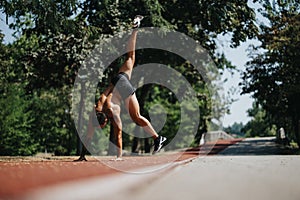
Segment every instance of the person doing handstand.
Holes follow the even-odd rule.
[[[154,154],[160,151],[166,138],[158,135],[148,120],[140,114],[140,107],[135,93],[135,89],[130,82],[135,61],[135,50],[138,28],[143,17],[139,15],[135,17],[133,24],[134,29],[129,39],[127,49],[127,57],[125,61],[119,70],[117,75],[112,79],[110,85],[106,89],[101,95],[96,104],[95,109],[99,123],[100,127],[103,128],[108,122],[108,118],[110,119],[113,127],[114,134],[116,138],[117,154],[117,160],[121,160],[122,154],[122,123],[120,115],[121,113],[121,101],[123,100],[126,108],[131,118],[135,123],[143,128],[154,140],[154,147],[153,154]],[[88,128],[88,136],[86,137],[91,137],[94,131],[94,127],[90,121]],[[77,160],[85,160],[84,155],[82,156]]]

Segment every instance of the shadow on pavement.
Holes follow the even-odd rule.
[[[293,154],[293,150],[289,148],[282,145],[276,143],[276,141],[275,137],[268,137],[266,138],[254,138],[246,139],[240,142],[235,145],[231,146],[225,150],[219,153],[221,154],[218,155],[271,155],[289,155]]]
[[[205,145],[201,145],[198,147],[191,148],[185,151],[184,153],[187,154],[193,154],[201,156],[211,155],[215,155],[222,151],[228,147],[242,141],[242,139],[231,139],[229,140],[217,140],[219,141],[208,143],[210,142],[203,144]]]

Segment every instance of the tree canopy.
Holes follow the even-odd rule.
[[[70,116],[71,92],[77,74],[82,62],[97,43],[104,37],[115,34],[130,27],[130,20],[137,14],[145,15],[144,26],[165,28],[167,30],[174,30],[188,35],[204,47],[209,53],[220,70],[224,70],[228,67],[232,67],[223,55],[217,53],[216,37],[226,34],[231,37],[231,46],[236,47],[247,39],[255,37],[258,31],[255,21],[255,11],[247,5],[247,1],[234,0],[226,1],[217,0],[183,1],[177,0],[169,1],[149,0],[129,1],[109,0],[98,1],[72,0],[57,1],[49,0],[5,0],[0,2],[0,10],[13,21],[8,25],[15,30],[16,39],[10,44],[4,45],[1,39],[1,74],[0,78],[1,86],[1,105],[6,105],[9,100],[14,98],[13,106],[17,106],[13,110],[10,106],[2,106],[1,112],[7,113],[7,119],[0,120],[7,125],[1,127],[1,149],[1,153],[10,154],[33,154],[38,151],[55,151],[59,154],[73,154],[75,150],[76,133]],[[188,79],[199,94],[199,107],[203,114],[199,116],[200,124],[196,139],[200,139],[202,132],[206,131],[208,121],[211,119],[212,103],[211,95],[205,88],[205,83],[195,75],[193,67],[188,67],[186,62],[177,57],[171,56],[167,64],[178,70],[182,70]],[[165,130],[171,129],[178,119],[175,101],[166,93],[170,92],[156,86],[148,89],[142,93],[146,98],[140,98],[147,102],[164,101],[170,109],[172,113],[168,119]],[[139,52],[138,63],[148,63],[147,54],[159,63],[165,63],[165,53],[144,50]],[[18,151],[18,153],[12,153],[7,146],[14,146],[16,140],[24,141],[30,151]],[[110,69],[99,84],[100,88],[107,84],[108,79],[114,71]],[[8,122],[11,117],[16,121]],[[131,144],[123,144],[127,146]]]
[[[253,96],[266,112],[267,117],[269,121],[279,127],[284,127],[289,133],[291,137],[295,137],[300,145],[299,129],[300,119],[300,109],[299,105],[300,93],[300,70],[299,66],[300,60],[300,16],[299,12],[300,6],[299,1],[259,1],[263,7],[259,10],[268,21],[260,25],[260,30],[258,38],[262,45],[253,48],[252,60],[248,64],[247,68],[243,75],[243,81],[241,85],[243,88],[243,93],[252,93]]]

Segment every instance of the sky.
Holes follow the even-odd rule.
[[[239,95],[241,91],[238,86],[239,82],[241,82],[240,72],[235,72],[233,75],[229,72],[225,72],[221,78],[229,80],[223,84],[224,94],[232,88],[234,88],[238,90],[235,95],[231,96],[237,100],[231,104],[230,109],[230,114],[225,115],[222,120],[221,119],[223,127],[227,127],[231,125],[236,122],[245,124],[251,119],[247,115],[247,110],[252,107],[253,100],[250,95]],[[230,48],[228,38],[224,37],[219,40],[221,45],[219,50],[224,53],[226,57],[232,64],[236,66],[238,70],[245,71],[245,63],[249,60],[248,53],[247,49],[250,44],[258,44],[258,40],[249,40],[243,43],[238,47],[234,49]],[[14,40],[12,35],[13,31],[8,28],[5,21],[5,15],[0,12],[0,29],[5,35],[4,42],[7,43]],[[250,7],[256,7],[253,3]]]
[[[246,62],[250,60],[248,56],[249,52],[247,50],[250,44],[258,45],[260,43],[256,40],[248,40],[240,45],[238,48],[234,49],[226,47],[223,48],[223,51],[227,59],[234,65],[235,65],[238,70],[239,71],[235,71],[233,75],[226,70],[222,77],[223,80],[228,79],[223,85],[225,95],[232,87],[237,90],[232,97],[237,100],[231,104],[230,109],[230,114],[225,115],[222,121],[223,123],[223,127],[227,127],[231,125],[236,122],[238,123],[242,122],[245,125],[250,119],[247,114],[247,110],[252,107],[253,99],[250,94],[244,95],[240,95],[242,89],[237,85],[242,81],[240,71],[244,71]]]
[[[238,100],[230,105],[231,114],[225,115],[222,121],[223,123],[223,127],[227,127],[231,125],[235,122],[239,123],[241,122],[245,125],[250,119],[247,114],[247,109],[252,108],[252,104],[254,100],[250,95],[240,95],[241,88],[239,92],[232,97]],[[229,41],[226,41],[226,37],[222,39],[224,40],[218,41],[224,46],[219,50],[223,51],[227,59],[241,71],[245,71],[246,68],[245,63],[250,60],[248,56],[250,52],[247,50],[249,45],[253,45],[257,46],[260,44],[258,40],[248,40],[235,49],[229,48]],[[223,85],[225,92],[229,91],[231,87],[239,88],[238,85],[241,80],[242,82],[240,72],[237,72],[232,75],[228,72],[223,74],[223,79],[228,79],[228,81]],[[257,11],[263,7],[258,3],[254,3],[250,0],[248,2],[249,7],[253,8],[256,12],[256,23],[261,24],[268,24],[268,20]]]

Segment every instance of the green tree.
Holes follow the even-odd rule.
[[[257,103],[255,101],[252,106],[254,106],[252,108],[247,111],[248,112],[248,116],[251,117],[251,120],[240,130],[245,133],[245,137],[255,137],[259,136],[260,137],[271,136],[275,136],[276,134],[276,126],[270,123],[270,120],[269,120],[265,110]]]
[[[0,100],[1,111],[0,126],[0,155],[31,155],[37,152],[39,146],[35,138],[33,130],[34,120],[34,115],[31,109],[31,105],[30,96],[26,95],[24,89],[21,85],[17,84],[9,84],[1,95]]]
[[[245,131],[243,123],[241,121],[240,123],[234,122],[235,123],[230,126],[225,128],[224,131],[230,134],[235,135],[239,137],[244,137],[245,133],[244,134],[244,129]],[[250,112],[249,110],[248,113]]]
[[[63,90],[48,89],[50,90],[42,91],[40,95],[34,94],[32,100],[32,105],[31,110],[35,112],[33,115],[34,117],[34,124],[32,125],[35,135],[34,135],[39,144],[39,152],[52,152],[56,155],[68,155],[76,153],[74,150],[76,142],[76,131],[74,125],[70,119],[69,106],[66,102],[65,97],[69,95],[63,92],[65,91]]]
[[[16,35],[20,35],[13,44],[15,50],[13,53],[12,58],[15,65],[8,70],[12,75],[7,78],[13,82],[20,81],[24,83],[27,94],[31,94],[34,102],[31,108],[35,117],[33,128],[36,137],[40,144],[40,152],[45,150],[62,154],[70,154],[74,148],[75,129],[70,116],[70,96],[72,85],[81,62],[87,54],[83,52],[91,48],[91,44],[87,41],[90,36],[90,30],[80,21],[75,18],[78,4],[74,1],[57,2],[51,1],[4,1],[0,3],[2,10],[10,17],[14,18],[14,22],[10,24],[10,27],[16,30]],[[17,79],[12,77],[17,75]]]
[[[52,122],[45,120],[36,126],[35,131],[40,133],[41,141],[45,141],[46,136],[41,133],[51,133],[51,141],[54,141],[52,146],[60,144],[55,136],[60,135],[64,138],[67,133],[59,120],[65,119],[63,110],[71,108],[69,95],[79,68],[91,49],[107,35],[112,35],[129,27],[131,18],[138,13],[146,16],[143,25],[160,27],[181,32],[191,37],[208,50],[220,70],[233,67],[229,65],[224,55],[216,53],[217,46],[216,41],[218,35],[227,34],[231,37],[232,46],[235,47],[248,38],[252,38],[256,35],[255,16],[253,9],[249,8],[246,1],[231,0],[226,2],[213,0],[205,1],[161,1],[157,0],[125,1],[106,0],[102,1],[89,1],[69,0],[65,1],[39,0],[26,1],[18,0],[6,0],[0,2],[0,9],[15,20],[9,26],[15,29],[18,37],[15,43],[17,51],[13,57],[14,61],[19,63],[17,68],[11,71],[17,70],[19,75],[26,81],[25,88],[27,93],[32,94],[41,101],[40,105],[35,107],[37,115],[45,119],[50,118]],[[211,119],[212,99],[202,78],[195,73],[196,69],[177,56],[170,56],[167,52],[163,53],[151,51],[141,51],[138,63],[156,62],[169,65],[180,71],[188,80],[197,93],[201,113],[199,131],[196,138],[200,138],[203,131],[207,130],[207,122]],[[99,84],[100,88],[106,85],[114,70],[108,70],[107,74],[98,75],[104,78]],[[170,123],[165,127],[172,129],[172,124],[176,124],[178,117],[169,117]],[[152,101],[159,100],[159,96],[167,96],[164,92],[170,92],[162,90]],[[45,96],[51,101],[48,108],[46,103],[42,103]],[[73,131],[71,123],[67,123],[67,130]],[[65,96],[57,99],[52,97],[59,94]],[[176,101],[165,102],[172,105],[173,102],[176,106]],[[166,55],[170,57],[166,61]],[[154,92],[149,89],[149,93]]]
[[[248,64],[247,69],[243,75],[243,93],[252,93],[253,96],[266,112],[270,121],[279,127],[283,127],[296,137],[298,144],[300,144],[299,130],[300,118],[299,114],[300,110],[299,102],[300,96],[300,71],[299,67],[300,57],[299,53],[300,31],[300,5],[298,1],[259,1],[263,8],[261,12],[269,22],[260,25],[260,32],[258,38],[261,42],[260,46],[254,48],[254,50],[260,50],[252,59]]]
[[[39,147],[37,141],[35,140],[33,128],[34,120],[33,112],[31,109],[32,104],[31,95],[27,94],[25,89],[26,83],[20,81],[21,76],[18,70],[15,68],[19,67],[13,59],[13,57],[16,52],[13,46],[3,44],[3,39],[4,35],[0,33],[0,103],[0,151],[0,155],[31,155],[35,153]]]

